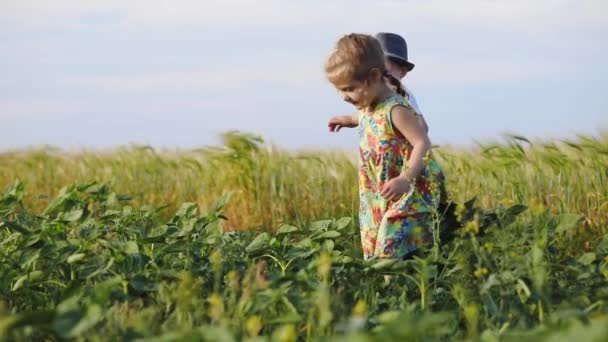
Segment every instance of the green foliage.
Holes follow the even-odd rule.
[[[548,340],[590,336],[599,340],[607,337],[608,297],[608,234],[600,240],[593,251],[571,254],[560,251],[581,219],[570,215],[531,219],[522,205],[484,210],[471,201],[456,210],[462,227],[450,241],[436,241],[438,253],[424,252],[405,260],[361,260],[356,224],[349,218],[316,221],[303,226],[281,225],[273,232],[239,232],[223,230],[224,209],[229,203],[229,193],[216,202],[211,212],[201,213],[196,203],[185,203],[167,220],[158,215],[164,208],[151,206],[131,206],[115,194],[108,185],[96,183],[76,184],[63,188],[40,214],[30,213],[23,204],[25,185],[18,182],[1,195],[0,252],[0,337],[6,340],[72,339],[79,340],[180,340],[191,339],[221,341],[253,340],[266,341],[318,340],[328,336],[345,341],[383,341],[455,339],[509,340],[513,339]],[[387,284],[385,274],[393,277]]]
[[[518,135],[505,136],[505,142],[480,144],[476,149],[435,148],[433,153],[445,171],[454,204],[446,209],[451,219],[437,222],[433,245],[404,260],[362,260],[357,222],[357,167],[351,155],[338,152],[289,152],[265,144],[259,136],[230,131],[222,135],[223,146],[189,151],[162,151],[146,146],[132,146],[109,151],[62,152],[53,148],[0,152],[0,217],[0,340],[121,340],[298,341],[336,340],[353,341],[516,340],[545,341],[578,339],[603,341],[608,339],[608,143],[605,135],[598,138],[583,136],[567,141],[534,141]]]

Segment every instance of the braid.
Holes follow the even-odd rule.
[[[403,97],[407,99],[409,99],[409,95],[401,83],[398,79],[387,72],[384,75],[386,82],[390,85],[395,88],[395,92]]]

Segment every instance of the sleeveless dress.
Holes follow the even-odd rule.
[[[396,201],[387,201],[381,195],[381,190],[385,183],[407,170],[407,162],[413,149],[412,144],[393,128],[390,114],[393,107],[401,105],[415,113],[406,99],[394,94],[378,104],[372,113],[359,111],[359,134],[360,142],[359,179],[360,207],[359,218],[364,259],[373,257],[384,258],[401,258],[432,241],[432,229],[437,219],[437,209],[445,193],[445,177],[440,167],[429,152],[424,159],[424,166],[408,192]]]

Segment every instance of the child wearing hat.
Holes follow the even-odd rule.
[[[406,75],[414,69],[415,65],[408,60],[407,44],[404,38],[398,34],[382,32],[375,35],[375,36],[383,50],[387,72],[384,79],[391,89],[405,98],[416,113],[419,122],[427,133],[429,129],[428,126],[421,113],[422,113],[413,92],[406,87],[402,82]],[[337,116],[331,118],[328,125],[331,132],[339,131],[343,127],[358,127],[358,114]]]
[[[445,178],[441,168],[432,156],[430,139],[417,119],[416,114],[406,99],[394,92],[386,82],[385,77],[387,70],[385,59],[386,55],[377,39],[369,35],[353,33],[340,38],[325,64],[326,77],[338,91],[343,100],[359,109],[359,197],[360,201],[359,218],[360,234],[364,259],[401,259],[409,257],[414,253],[427,249],[433,241],[433,233],[440,214],[439,210],[445,191]]]

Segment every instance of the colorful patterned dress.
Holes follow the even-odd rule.
[[[360,153],[359,176],[360,208],[359,216],[364,259],[373,257],[386,258],[401,258],[432,241],[432,228],[437,218],[437,208],[445,192],[444,186],[445,178],[440,167],[429,153],[424,160],[424,167],[409,192],[396,201],[387,201],[381,195],[381,190],[384,184],[407,169],[407,161],[413,149],[411,143],[395,132],[392,125],[390,113],[393,106],[402,105],[413,111],[407,101],[396,95],[388,98],[378,105],[373,113],[359,112]]]

